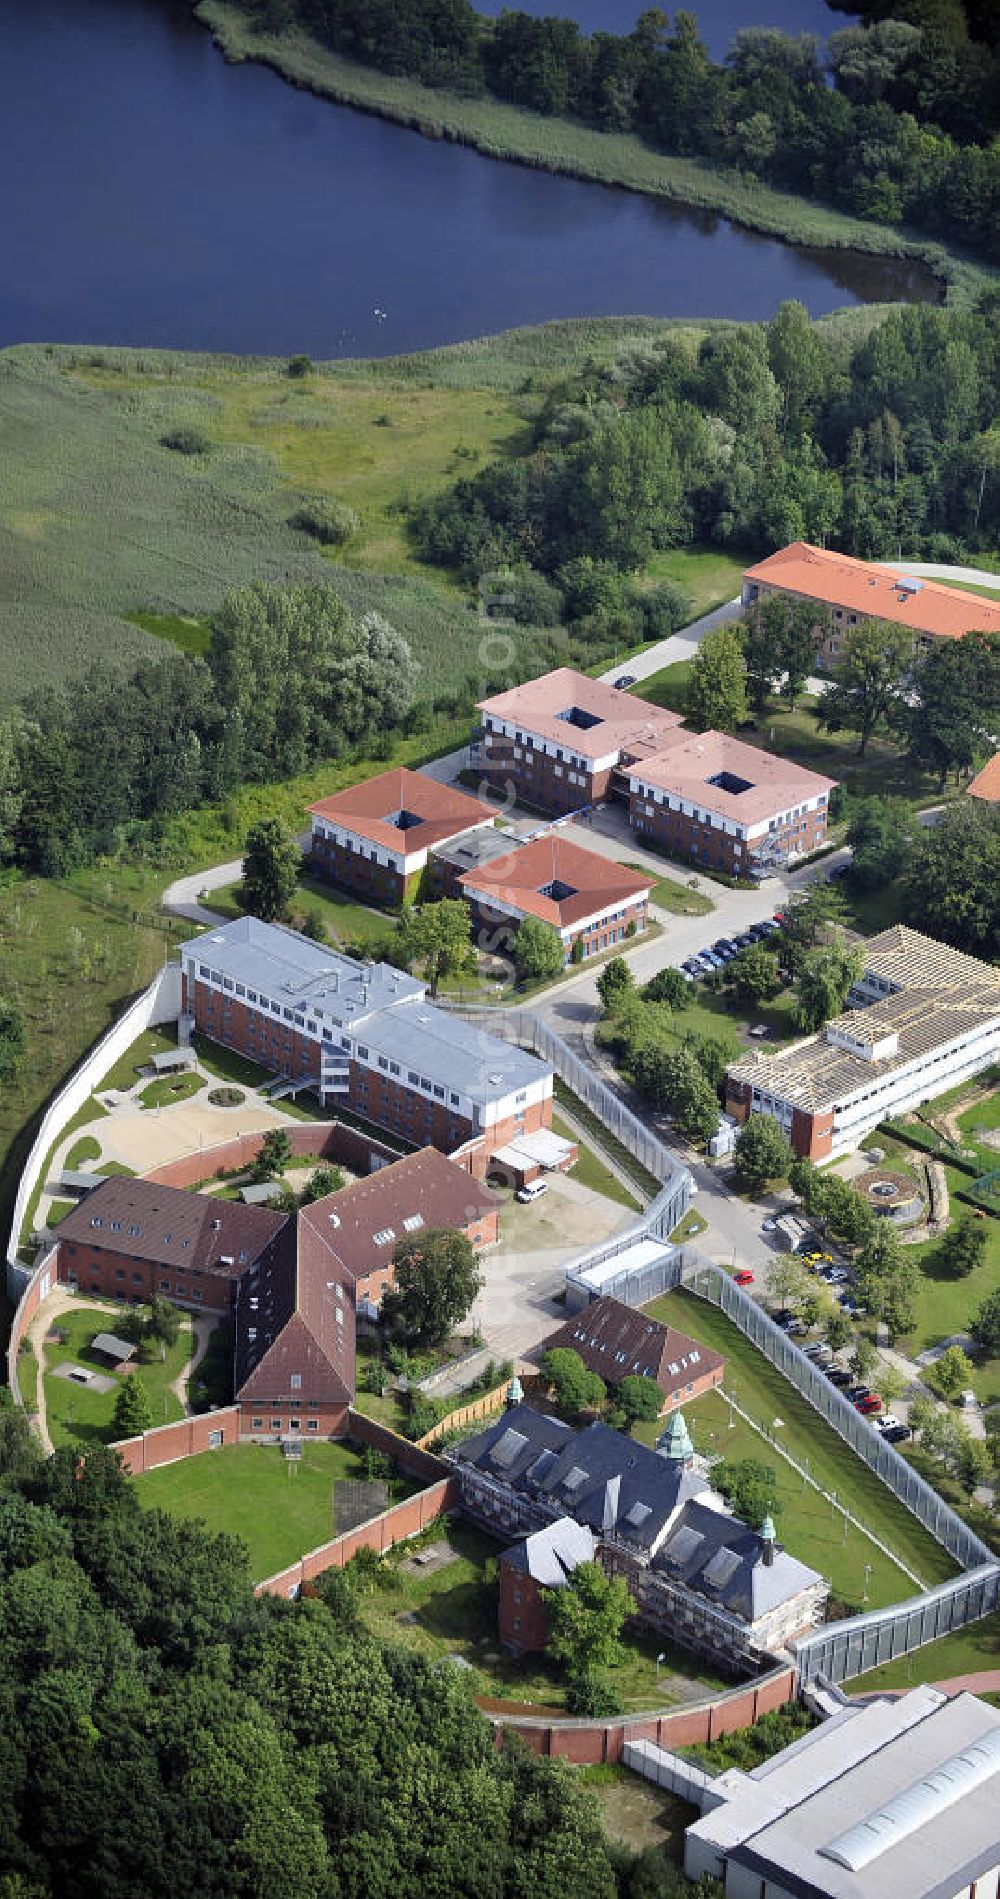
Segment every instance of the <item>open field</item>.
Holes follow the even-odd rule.
[[[203,1518],[213,1530],[240,1537],[247,1544],[254,1581],[272,1575],[334,1535],[333,1492],[336,1481],[363,1477],[361,1454],[349,1444],[305,1441],[300,1464],[285,1460],[279,1447],[249,1444],[229,1446],[169,1465],[134,1479],[142,1505],[185,1518]]]
[[[775,1416],[784,1420],[778,1434],[792,1456],[807,1462],[811,1477],[838,1498],[862,1522],[877,1526],[878,1534],[929,1586],[956,1573],[948,1555],[768,1361],[759,1353],[718,1308],[690,1293],[678,1291],[663,1296],[648,1308],[651,1313],[722,1353],[726,1360],[726,1388],[753,1418],[772,1429]],[[807,1562],[811,1561],[811,1513],[802,1519],[807,1531],[801,1547],[795,1530],[801,1516],[802,1480],[785,1464],[784,1469],[796,1496],[780,1527],[791,1548]],[[716,1394],[709,1394],[690,1408],[697,1434],[699,1409],[709,1403],[718,1416],[704,1425],[711,1450],[711,1432],[715,1430],[720,1454],[730,1455],[729,1444],[740,1440],[740,1419],[731,1433],[717,1408],[728,1409]],[[900,1599],[915,1593],[914,1585],[904,1578],[902,1590],[884,1595],[874,1569],[869,1592],[870,1602]],[[755,1432],[749,1435],[756,1448],[743,1454],[763,1457],[766,1447]],[[835,1541],[848,1553],[852,1547],[839,1527]],[[886,1563],[876,1550],[862,1560]],[[849,1599],[860,1602],[860,1592]]]
[[[647,1781],[620,1764],[606,1763],[574,1770],[576,1780],[596,1796],[600,1808],[605,1829],[611,1839],[621,1842],[636,1853],[650,1847],[657,1847],[672,1865],[682,1866],[685,1828],[699,1816],[697,1808]]]
[[[335,55],[300,30],[289,29],[278,36],[255,30],[245,14],[218,0],[202,0],[196,11],[232,60],[259,59],[312,91],[407,124],[433,136],[454,138],[489,155],[648,193],[665,199],[718,212],[751,229],[807,245],[856,249],[891,257],[918,257],[950,281],[953,294],[969,295],[990,280],[989,272],[930,241],[914,240],[889,227],[855,219],[804,198],[776,191],[734,171],[721,172],[694,160],[663,156],[632,136],[599,132],[573,122],[525,111],[490,98],[470,99],[361,66]]]
[[[656,880],[649,894],[649,899],[652,904],[674,914],[698,916],[709,914],[714,906],[711,899],[698,890],[693,890],[676,878],[665,876]],[[647,866],[623,859],[626,867],[649,875]]]
[[[99,1331],[115,1331],[115,1315],[107,1310],[83,1305],[64,1312],[55,1323],[64,1337],[64,1343],[46,1343],[44,1388],[48,1429],[54,1445],[73,1444],[81,1448],[114,1441],[112,1420],[120,1381],[107,1361],[92,1351],[90,1342]],[[181,1418],[183,1409],[170,1388],[191,1355],[193,1336],[189,1318],[185,1314],[176,1344],[167,1351],[165,1359],[137,1366],[137,1371],[124,1376],[139,1376],[150,1400],[155,1425]],[[95,1391],[54,1375],[54,1368],[69,1360],[111,1379],[112,1390]]]
[[[757,557],[752,552],[743,557],[715,548],[690,547],[656,551],[644,571],[641,585],[650,586],[669,579],[684,587],[691,597],[693,605],[692,619],[698,618],[739,595],[744,571]]]
[[[888,1688],[903,1688],[921,1683],[945,1680],[955,1676],[1000,1668],[1000,1611],[989,1617],[925,1646],[911,1655],[885,1664],[846,1684],[848,1692],[860,1694]]]
[[[307,912],[319,918],[327,928],[332,942],[350,941],[367,944],[380,944],[393,930],[396,920],[393,914],[373,909],[343,891],[318,878],[302,877],[299,883],[299,893],[293,901],[292,910]],[[241,886],[238,881],[211,891],[208,900],[209,906],[224,916],[234,918],[245,914],[239,895]]]
[[[501,1652],[497,1627],[498,1591],[494,1568],[503,1546],[461,1521],[446,1528],[434,1542],[447,1546],[453,1559],[429,1572],[415,1567],[404,1546],[389,1560],[386,1582],[361,1598],[363,1622],[378,1638],[410,1648],[437,1662],[457,1656],[470,1665],[467,1671],[475,1693],[562,1711],[566,1703],[562,1674],[538,1654],[515,1660]],[[608,1673],[628,1712],[696,1698],[723,1684],[699,1659],[665,1643],[645,1638],[628,1642],[624,1664]],[[666,1654],[657,1680],[656,1654]]]

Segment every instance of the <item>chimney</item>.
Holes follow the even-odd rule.
[[[775,1554],[776,1536],[775,1526],[772,1518],[769,1513],[765,1518],[761,1527],[760,1534],[762,1546],[762,1558],[765,1566],[773,1566]]]

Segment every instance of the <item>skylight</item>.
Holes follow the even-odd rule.
[[[581,730],[586,731],[603,722],[601,716],[574,705],[559,712],[554,716],[559,720]]]
[[[706,779],[706,783],[731,795],[738,796],[754,788],[753,783],[731,772],[724,770]]]
[[[557,903],[564,902],[578,894],[578,890],[561,879],[555,879],[550,882],[538,887],[538,894]]]
[[[422,816],[404,808],[384,816],[383,822],[392,828],[405,832],[422,825],[425,821]]]

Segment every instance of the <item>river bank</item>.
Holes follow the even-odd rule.
[[[724,218],[739,227],[811,251],[853,252],[895,263],[900,273],[896,295],[904,295],[908,277],[924,280],[917,293],[929,297],[942,286],[948,304],[966,304],[999,274],[934,241],[849,216],[806,199],[781,193],[737,173],[716,171],[700,162],[659,154],[632,136],[597,132],[585,126],[512,107],[490,98],[465,98],[347,61],[298,30],[278,35],[256,30],[229,0],[198,0],[193,10],[229,62],[261,62],[294,85],[332,101],[398,123],[428,138],[467,145],[485,156],[638,193]]]

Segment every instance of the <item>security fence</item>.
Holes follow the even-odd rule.
[[[659,1139],[600,1077],[539,1017],[527,1010],[488,1009],[463,1011],[464,1016],[487,1032],[532,1050],[549,1064],[564,1083],[649,1174],[662,1184],[663,1191],[654,1205],[662,1205],[660,1216],[662,1232],[671,1232],[686,1212],[693,1186],[692,1178],[680,1158]]]
[[[820,1673],[835,1681],[846,1680],[989,1614],[1000,1605],[1000,1564],[992,1551],[810,1361],[753,1300],[721,1269],[686,1246],[671,1260],[673,1282],[716,1305],[796,1389],[962,1567],[964,1573],[901,1604],[834,1624],[798,1643],[796,1652],[803,1682]]]

